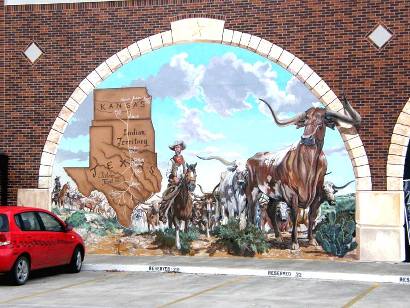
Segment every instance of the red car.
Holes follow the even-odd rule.
[[[46,210],[35,208],[15,206],[0,206],[0,273],[8,273],[9,277],[13,283],[20,285],[24,284],[27,280],[32,270],[63,265],[67,265],[69,271],[75,273],[80,272],[85,252],[83,240],[80,235],[73,231],[73,227],[60,219],[52,213]]]

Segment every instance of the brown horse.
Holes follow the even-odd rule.
[[[65,184],[64,184],[62,188],[58,194],[57,197],[57,205],[60,207],[64,207],[64,202],[67,195],[68,197],[68,192],[70,188],[69,184],[67,183]]]
[[[186,222],[185,223],[185,232],[188,231],[188,224],[192,217],[193,202],[191,194],[195,189],[196,184],[196,162],[195,164],[187,165],[186,171],[178,186],[178,191],[172,203],[169,211],[169,215],[172,223],[175,227],[176,231],[176,248],[181,250],[180,238],[179,234],[181,227],[182,221]]]

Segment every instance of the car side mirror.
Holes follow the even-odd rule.
[[[66,223],[65,230],[65,232],[68,232],[73,230],[73,225],[68,223]]]

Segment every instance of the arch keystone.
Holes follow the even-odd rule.
[[[221,20],[214,19],[208,18],[189,18],[176,21],[171,23],[171,27],[173,39],[174,43],[190,42],[195,41],[200,41],[221,42],[222,40],[223,33],[225,21]]]

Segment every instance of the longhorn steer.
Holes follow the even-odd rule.
[[[239,166],[235,161],[229,162],[218,156],[203,157],[197,156],[199,158],[205,160],[217,160],[224,164],[228,169],[221,174],[219,185],[219,200],[223,218],[228,217],[228,218],[239,217],[246,215],[245,209],[246,207],[246,199],[245,194],[246,176],[247,172],[244,168]]]
[[[328,111],[322,108],[311,108],[304,112],[298,114],[293,118],[285,120],[279,120],[270,105],[265,101],[261,99],[268,107],[276,124],[280,126],[295,125],[299,128],[304,126],[304,132],[299,142],[278,153],[260,152],[247,160],[248,180],[246,188],[246,195],[248,203],[248,220],[255,224],[255,205],[261,192],[267,195],[275,213],[278,202],[283,201],[289,205],[291,212],[293,226],[292,231],[292,249],[298,249],[297,228],[298,208],[310,208],[309,215],[308,238],[310,244],[314,244],[313,231],[314,217],[316,217],[319,206],[320,196],[327,167],[327,161],[322,150],[325,136],[326,127],[333,128],[340,122],[356,125],[360,124],[361,119],[359,115],[350,105],[344,96],[343,105],[350,116]],[[282,239],[275,218],[273,221],[275,236]]]

